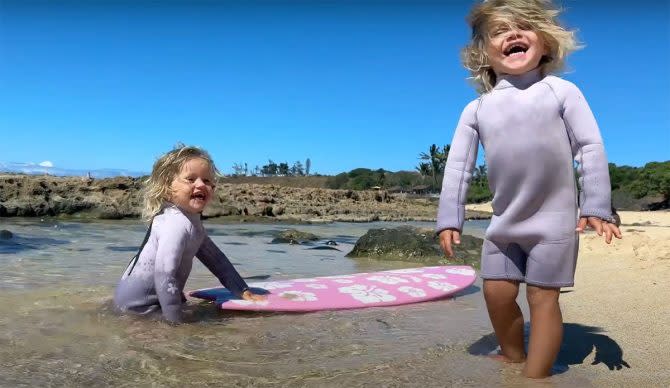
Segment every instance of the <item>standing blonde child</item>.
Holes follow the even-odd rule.
[[[183,322],[182,304],[186,301],[183,291],[195,256],[233,293],[246,300],[259,300],[265,297],[253,293],[225,255],[208,236],[201,221],[201,213],[214,195],[216,168],[208,152],[196,147],[180,146],[160,157],[155,163],[145,191],[143,216],[150,222],[150,228],[140,251],[128,265],[115,292],[114,302],[121,311],[145,315],[161,309],[164,318],[171,323]]]
[[[538,379],[548,376],[559,351],[563,333],[562,318],[559,303],[560,287],[573,286],[578,246],[578,233],[589,225],[610,244],[613,236],[622,237],[612,218],[608,166],[601,136],[595,119],[581,92],[574,84],[550,74],[560,70],[567,54],[576,48],[573,32],[564,29],[556,19],[559,13],[549,0],[489,0],[475,5],[469,18],[473,39],[463,52],[464,65],[470,70],[481,96],[466,106],[455,131],[446,165],[438,213],[437,229],[442,247],[448,255],[453,255],[452,244],[459,244],[464,220],[464,206],[469,183],[476,160],[479,141],[485,149],[489,183],[493,194],[493,216],[486,232],[482,253],[481,276],[484,280],[483,291],[490,318],[501,349],[500,359],[507,362],[525,362],[524,375]],[[526,283],[526,295],[530,310],[530,337],[527,355],[524,349],[524,318],[516,301],[521,281]],[[572,160],[577,160],[580,191],[579,205]]]

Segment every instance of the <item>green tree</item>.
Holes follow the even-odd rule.
[[[233,166],[233,176],[245,176],[247,175],[246,168],[247,163],[242,164],[234,163]]]
[[[377,186],[384,187],[386,182],[386,171],[383,169],[378,169],[375,173],[377,182]]]
[[[346,188],[348,181],[349,181],[349,177],[348,173],[344,172],[343,172],[327,179],[326,184],[327,187],[333,189],[341,189]]]
[[[365,168],[356,168],[358,169],[351,170],[348,174],[349,180],[347,184],[347,188],[358,190],[365,190],[370,188],[376,185],[376,180],[372,170]]]
[[[489,189],[488,184],[487,169],[486,165],[481,165],[474,169],[473,175],[467,196],[467,202],[472,203],[478,203],[487,201],[491,199],[492,195]]]
[[[433,188],[436,189],[439,187],[438,182],[439,179],[444,172],[444,170],[450,149],[450,145],[444,145],[441,151],[436,144],[432,144],[429,148],[428,153],[424,152],[420,153],[419,158],[421,160],[426,160],[417,167],[420,173],[427,170],[429,174],[433,179]],[[423,165],[425,162],[428,166]]]
[[[670,161],[665,162],[651,162],[647,164],[639,171],[637,179],[631,183],[628,187],[633,196],[637,198],[641,198],[647,195],[660,194],[666,199],[670,198]]]
[[[431,166],[430,164],[425,162],[421,162],[416,168],[416,169],[420,174],[423,177],[431,176]]]
[[[609,169],[610,178],[611,186],[612,190],[620,189],[630,185],[638,178],[639,172],[640,169],[634,167],[628,166],[617,166],[613,163],[609,163],[608,167]]]
[[[289,167],[288,163],[284,162],[283,162],[279,164],[277,168],[277,173],[280,175],[284,176],[288,176],[289,174]]]
[[[296,176],[301,176],[305,175],[302,163],[300,161],[296,161],[293,165],[290,170],[291,175]]]
[[[273,176],[277,175],[278,168],[277,164],[270,159],[268,164],[261,167],[261,174],[265,176]]]

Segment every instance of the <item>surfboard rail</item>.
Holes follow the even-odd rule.
[[[213,301],[222,309],[231,310],[292,312],[302,312],[402,305],[429,301],[449,297],[471,286],[476,278],[476,271],[471,266],[453,266],[434,266],[340,275],[249,283],[250,288],[258,293],[267,293],[267,299],[263,301],[248,301],[237,298],[229,291],[222,287],[204,289],[192,291],[188,295],[198,298]]]

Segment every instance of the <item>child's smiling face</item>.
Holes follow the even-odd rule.
[[[545,43],[541,36],[534,31],[529,26],[519,23],[514,24],[502,22],[495,22],[491,24],[489,37],[486,44],[486,52],[488,56],[490,65],[497,75],[503,74],[518,75],[525,73],[539,66],[540,61],[547,51],[545,47]]]
[[[214,186],[214,178],[212,175],[211,167],[206,160],[199,158],[192,158],[185,162],[180,171],[174,178],[171,185],[171,194],[170,201],[185,211],[192,213],[201,213],[212,197]]]

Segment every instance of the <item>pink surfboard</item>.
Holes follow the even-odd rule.
[[[264,290],[268,292],[266,300],[257,302],[247,301],[237,298],[225,288],[209,288],[190,292],[190,296],[213,301],[222,309],[229,310],[302,312],[325,310],[350,309],[380,306],[391,306],[422,302],[443,298],[451,295],[472,285],[476,277],[474,268],[467,266],[433,266],[366,273],[252,283],[248,285],[256,291]]]

